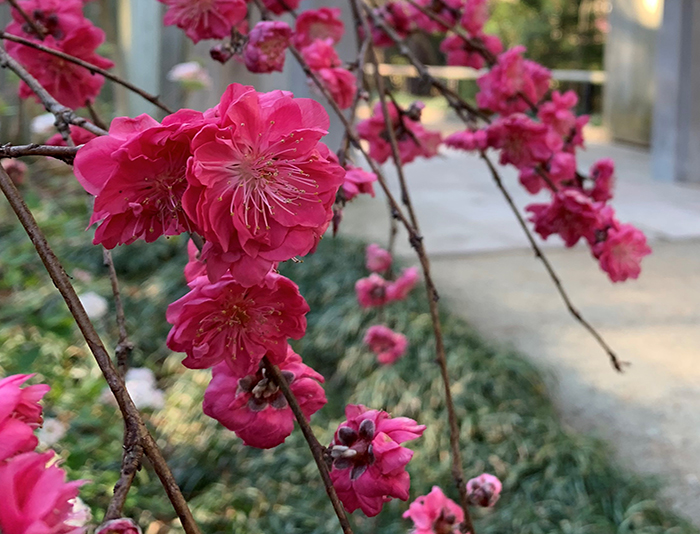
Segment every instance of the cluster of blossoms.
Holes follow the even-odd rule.
[[[394,281],[387,280],[379,273],[391,274],[392,258],[390,252],[375,244],[369,244],[366,250],[366,266],[372,273],[369,277],[361,279],[356,282],[356,290],[358,301],[363,308],[380,307],[392,302],[405,299],[418,281],[418,270],[414,267],[404,269],[401,275]],[[368,328],[363,341],[377,356],[378,362],[383,365],[392,364],[404,355],[408,347],[408,342],[406,336],[383,325],[374,325]]]
[[[56,454],[52,451],[41,453],[34,451],[39,443],[34,431],[42,425],[42,408],[39,402],[50,388],[43,384],[22,387],[33,375],[14,375],[0,380],[0,485],[3,497],[0,501],[0,531],[6,534],[44,533],[49,534],[81,534],[85,532],[74,511],[74,504],[83,481],[66,482],[65,472],[56,465]]]
[[[32,20],[34,27],[28,24],[20,13],[13,7],[12,12],[13,21],[5,29],[6,33],[27,39],[47,47],[73,56],[104,69],[112,68],[113,62],[97,54],[96,50],[105,40],[104,32],[92,24],[83,14],[83,0],[20,0],[16,3]],[[95,101],[104,82],[104,78],[85,69],[55,56],[12,41],[5,41],[5,47],[8,53],[26,68],[52,96],[62,104],[71,108],[79,108]],[[28,98],[35,95],[25,83],[21,81],[19,92],[21,98]],[[38,35],[34,28],[38,28]]]
[[[533,195],[544,189],[552,193],[550,202],[533,204],[527,207],[536,232],[545,238],[557,233],[569,248],[583,239],[602,268],[614,283],[638,277],[642,258],[651,252],[643,233],[632,225],[620,223],[608,202],[612,197],[614,170],[612,161],[605,159],[595,163],[587,177],[577,172],[576,150],[584,146],[583,129],[589,117],[576,115],[577,95],[573,92],[550,91],[551,73],[544,67],[523,57],[526,48],[518,46],[505,51],[497,37],[485,34],[483,29],[488,17],[488,0],[418,0],[419,9],[404,0],[395,0],[376,8],[375,13],[403,37],[418,31],[446,35],[440,46],[450,65],[461,65],[479,69],[489,65],[489,70],[477,79],[479,90],[476,96],[478,106],[489,118],[484,128],[475,126],[451,135],[444,140],[446,145],[459,150],[483,152],[488,149],[499,150],[501,165],[514,165],[519,171],[521,184]],[[429,157],[436,154],[441,141],[439,135],[428,134],[413,118],[412,108],[405,111],[390,103],[389,113],[396,132],[402,163],[408,163],[419,155]],[[372,117],[358,124],[359,135],[369,142],[371,155],[381,163],[390,157],[391,150],[381,106],[377,104]],[[390,46],[395,42],[378,26],[373,31],[373,40],[377,46]],[[430,11],[439,23],[425,13]]]

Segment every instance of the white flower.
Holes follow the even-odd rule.
[[[211,79],[207,70],[202,67],[199,63],[193,61],[175,65],[169,72],[167,76],[168,80],[180,83],[187,89],[196,90],[208,88],[211,86]]]
[[[108,308],[108,304],[106,299],[92,291],[78,296],[87,314],[90,319],[101,319],[107,312]]]
[[[78,496],[69,501],[73,506],[69,519],[65,521],[65,525],[73,527],[85,527],[92,518],[91,510]]]
[[[44,419],[42,427],[37,432],[37,438],[38,436],[40,447],[47,448],[52,446],[59,441],[67,434],[68,426],[57,419],[53,418]]]
[[[165,396],[164,392],[156,387],[156,381],[154,373],[149,368],[135,368],[128,370],[125,379],[125,384],[128,391],[137,408],[141,409],[146,408],[157,410],[163,408],[165,404]],[[101,399],[102,402],[114,405],[117,404],[109,389],[105,389],[102,394]]]
[[[43,136],[48,136],[54,132],[55,116],[51,113],[45,113],[34,118],[31,122],[30,128],[32,133],[36,135]]]

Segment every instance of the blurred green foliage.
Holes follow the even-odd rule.
[[[485,344],[463,321],[444,313],[445,341],[459,418],[467,478],[488,471],[504,480],[503,496],[495,509],[475,511],[479,533],[493,534],[691,533],[698,532],[658,503],[655,485],[619,470],[610,460],[610,453],[600,441],[566,432],[559,423],[539,373],[516,354]],[[330,534],[340,531],[302,437],[297,430],[282,446],[268,452],[244,447],[234,435],[201,413],[201,401],[210,373],[185,369],[164,344],[168,328],[164,315],[167,304],[187,291],[181,274],[186,258],[184,238],[175,238],[148,245],[141,243],[117,249],[114,255],[122,286],[131,337],[137,346],[132,365],[151,367],[167,394],[166,409],[146,414],[205,533],[288,534]],[[434,357],[431,326],[424,295],[419,289],[405,302],[388,308],[387,324],[407,334],[411,344],[408,354],[392,367],[380,367],[360,342],[367,326],[377,321],[374,312],[364,312],[356,305],[354,282],[365,275],[363,245],[343,239],[324,239],[316,253],[300,264],[282,265],[282,272],[298,282],[311,307],[307,336],[294,345],[305,361],[325,375],[329,404],[311,420],[320,442],[328,443],[347,403],[358,403],[414,418],[428,427],[422,438],[408,444],[417,452],[410,465],[413,498],[439,484],[452,498],[457,495],[450,479],[447,426],[442,387]],[[55,446],[72,478],[88,479],[81,493],[99,521],[117,479],[121,456],[122,424],[116,409],[100,400],[105,384],[26,236],[4,203],[0,202],[0,374],[35,372],[53,387],[45,402],[46,414],[69,425],[69,433]],[[100,249],[89,244],[87,199],[70,175],[51,173],[48,179],[36,171],[23,193],[80,292],[94,291],[109,299],[110,291]],[[153,472],[146,466],[138,475],[125,510],[151,532],[174,532],[173,514]],[[406,533],[411,525],[400,517],[408,504],[395,500],[377,518],[352,517],[357,533]],[[116,329],[110,314],[96,323],[108,346],[115,345]]]

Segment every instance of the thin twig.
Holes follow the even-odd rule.
[[[125,427],[124,436],[124,449],[120,473],[120,477],[114,487],[113,494],[104,517],[104,521],[115,519],[122,517],[122,513],[125,502],[136,474],[140,468],[143,451],[138,435],[138,423],[132,419],[125,418],[124,423]]]
[[[288,383],[277,366],[271,364],[267,357],[263,357],[263,362],[267,371],[275,384],[279,387],[288,403],[298,423],[307,442],[316,463],[325,487],[326,491],[343,530],[344,534],[354,534],[348,520],[345,510],[334,488],[324,456],[325,447],[320,444],[306,418],[294,394],[291,390]]]
[[[480,156],[486,163],[489,168],[493,179],[517,219],[519,224],[524,232],[535,254],[542,262],[547,272],[570,313],[593,337],[608,355],[613,366],[617,371],[622,372],[624,366],[629,365],[628,362],[621,361],[613,350],[595,328],[585,319],[577,308],[573,304],[559,277],[551,264],[535,240],[525,221],[514,202],[510,194],[505,187],[497,170],[487,155],[483,151]]]
[[[35,49],[58,57],[87,69],[93,73],[101,75],[139,95],[170,115],[173,111],[155,95],[149,93],[116,75],[95,65],[78,58],[65,53],[45,46],[27,39],[4,32],[0,32],[0,37],[7,40],[16,42]]]
[[[56,146],[32,144],[24,145],[18,145],[14,146],[10,144],[0,145],[0,158],[16,158],[28,156],[46,156],[61,160],[71,165],[79,147]]]
[[[123,379],[128,369],[129,363],[129,358],[134,348],[134,344],[129,340],[126,325],[126,320],[120,292],[118,279],[111,252],[111,251],[103,247],[103,262],[108,271],[114,299],[119,337],[115,352],[117,363],[117,368]]]
[[[26,69],[10,56],[6,52],[3,47],[0,47],[0,66],[4,68],[8,68],[17,74],[37,96],[44,106],[47,111],[53,114],[56,118],[56,127],[61,134],[68,145],[71,146],[73,142],[70,133],[70,124],[80,127],[96,135],[106,135],[108,132],[96,126],[85,119],[78,116],[69,108],[61,104],[45,89],[41,85]]]
[[[193,518],[186,501],[179,488],[155,440],[148,430],[142,417],[131,398],[104,345],[88,316],[63,267],[48,243],[32,214],[5,170],[0,167],[0,188],[6,197],[36,249],[53,282],[65,301],[110,388],[125,419],[133,419],[137,427],[140,442],[163,486],[187,534],[202,534]]]

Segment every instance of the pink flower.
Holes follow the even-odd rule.
[[[540,172],[544,173],[555,186],[560,187],[565,184],[572,182],[575,178],[576,172],[576,160],[574,154],[566,152],[558,152],[549,161]],[[526,167],[521,169],[519,178],[522,185],[532,194],[537,194],[540,190],[548,188],[548,185],[540,174],[533,167]]]
[[[419,275],[417,267],[410,267],[403,270],[400,276],[394,281],[389,283],[386,292],[388,301],[404,300],[415,286],[417,284]]]
[[[207,243],[202,253],[202,260],[207,262],[211,260],[228,263],[232,274],[242,284],[253,285],[262,279],[274,263],[306,254],[313,250],[331,221],[333,203],[344,176],[344,169],[330,160],[330,150],[318,140],[327,133],[329,123],[327,114],[320,104],[310,99],[296,99],[286,92],[257,93],[254,88],[233,84],[225,92],[218,107],[206,113],[214,115],[217,122],[204,127],[193,140],[193,157],[189,162],[187,177],[189,184],[183,198],[184,211],[196,223]]]
[[[542,162],[546,162],[553,154],[561,148],[561,140],[549,134],[549,130],[545,125],[535,122],[523,114],[518,113],[495,120],[487,129],[489,146],[501,150],[500,161],[502,165],[511,164],[519,168],[534,166]]]
[[[394,29],[400,38],[406,38],[416,27],[416,20],[415,16],[416,10],[406,2],[398,1],[390,1],[380,7],[375,9],[375,13],[389,26]],[[381,28],[372,26],[371,31],[374,45],[378,47],[394,46],[394,41]]]
[[[538,116],[543,123],[548,125],[559,135],[564,139],[571,137],[576,124],[576,115],[571,111],[577,104],[578,98],[575,92],[570,90],[563,94],[558,91],[553,91],[551,97],[551,101],[544,102],[539,109]]]
[[[463,13],[459,24],[472,35],[476,35],[480,33],[489,16],[488,4],[488,0],[465,0]]]
[[[246,288],[227,274],[214,284],[202,275],[190,283],[191,291],[167,307],[166,318],[173,326],[167,338],[167,345],[171,350],[188,354],[182,364],[194,369],[211,367],[222,361],[226,362],[234,373],[244,375],[256,372],[262,357],[268,354],[272,361],[283,360],[286,354],[286,338],[300,339],[304,335],[306,327],[305,315],[309,310],[309,306],[300,294],[297,286],[290,280],[274,273],[268,273],[260,285]]]
[[[594,203],[581,191],[573,189],[563,189],[553,195],[552,202],[548,204],[532,204],[526,207],[526,210],[532,213],[531,221],[535,224],[535,231],[545,239],[555,233],[560,235],[567,247],[573,247],[582,236],[590,242],[595,242],[595,232],[598,228],[600,220],[600,205]]]
[[[549,88],[551,73],[546,69],[535,62],[523,59],[522,54],[526,47],[519,46],[511,49],[498,56],[497,64],[487,73],[481,76],[477,81],[480,91],[476,96],[477,104],[482,108],[504,115],[525,111],[529,109],[528,101],[533,104],[537,104],[546,93]]]
[[[646,237],[640,230],[629,224],[614,224],[614,226],[608,229],[606,239],[593,247],[594,254],[598,259],[602,270],[607,273],[612,282],[622,282],[630,278],[637,279],[641,271],[641,262],[644,257],[652,252],[647,243]]]
[[[589,194],[594,201],[605,202],[613,198],[612,191],[614,184],[614,161],[608,158],[604,158],[594,163],[590,170],[590,178],[594,181],[594,185]]]
[[[140,528],[132,519],[126,518],[120,518],[105,522],[99,526],[95,532],[95,534],[141,534],[142,532]]]
[[[286,50],[293,32],[287,23],[280,21],[259,21],[249,33],[249,39],[244,52],[244,61],[249,71],[257,73],[269,73],[275,71],[283,72]]]
[[[410,518],[414,523],[412,534],[457,534],[459,525],[464,521],[464,513],[460,506],[446,496],[438,486],[434,486],[429,494],[419,497],[411,503],[408,510],[403,514],[403,518]]]
[[[266,9],[267,9],[276,15],[280,15],[285,12],[289,10],[293,10],[297,9],[301,0],[263,0],[263,3]]]
[[[84,145],[89,141],[97,137],[96,135],[82,128],[72,125],[70,127],[70,136],[76,146]],[[60,133],[56,133],[45,142],[46,145],[55,146],[67,146],[65,141]]]
[[[301,53],[305,61],[313,71],[317,71],[321,69],[339,67],[342,63],[334,47],[331,39],[317,39],[302,49]]]
[[[135,119],[122,119],[113,121],[109,136],[93,139],[79,151],[75,161],[76,176],[87,191],[96,195],[90,224],[99,223],[93,242],[111,249],[120,244],[129,244],[140,238],[150,243],[163,235],[177,235],[186,231],[195,231],[195,226],[182,209],[182,197],[188,184],[185,175],[188,160],[191,156],[190,141],[203,122],[202,114],[191,110],[182,110],[165,118],[162,125],[145,115]]]
[[[470,503],[474,505],[485,507],[492,507],[499,499],[502,488],[502,484],[498,478],[492,475],[485,473],[475,478],[471,479],[467,482],[467,491]]]
[[[376,244],[369,244],[366,249],[366,266],[368,270],[379,273],[384,272],[390,268],[392,263],[392,257],[389,251],[382,248]]]
[[[374,173],[366,171],[361,168],[348,164],[346,167],[346,173],[344,182],[342,186],[342,190],[346,201],[352,200],[359,194],[368,194],[374,198],[375,194],[372,184],[377,181],[377,177]]]
[[[355,289],[358,301],[361,307],[366,308],[377,307],[385,305],[388,301],[387,294],[387,288],[388,284],[386,280],[376,273],[372,273],[369,277],[358,280],[355,285]]]
[[[485,150],[488,146],[488,136],[487,131],[482,129],[476,130],[467,129],[467,130],[457,132],[450,135],[444,141],[447,146],[457,149],[467,151],[480,151]]]
[[[357,91],[356,78],[354,74],[346,69],[342,68],[322,68],[315,72],[340,109],[347,109],[352,105]]]
[[[440,46],[440,50],[446,55],[447,65],[464,66],[476,69],[480,69],[484,67],[486,63],[481,53],[466,41],[457,35],[450,35],[443,40]],[[500,54],[503,49],[503,45],[498,37],[491,35],[479,35],[473,38],[481,41],[484,46],[494,55]]]
[[[245,19],[247,14],[247,7],[244,0],[158,0],[169,7],[163,21],[166,26],[175,25],[185,31],[186,35],[195,43],[205,39],[221,39],[228,37],[233,27]]]
[[[38,441],[33,431],[42,424],[42,408],[39,402],[49,390],[49,386],[42,384],[34,385],[21,388],[21,386],[34,375],[12,375],[0,381],[0,462],[19,453],[30,451],[37,447]]]
[[[295,418],[283,394],[275,384],[267,377],[265,368],[261,366],[258,370],[248,374],[235,373],[226,364],[217,364],[213,370],[213,378],[205,393],[203,408],[205,414],[215,419],[238,436],[248,446],[266,449],[280,445],[293,431]],[[308,418],[325,405],[327,401],[322,387],[323,377],[311,368],[302,363],[301,357],[294,352],[291,347],[287,346],[286,357],[277,364],[299,403],[304,415]]]
[[[385,503],[396,497],[407,501],[409,494],[410,478],[405,468],[413,455],[413,451],[401,446],[401,443],[420,437],[425,429],[425,425],[418,425],[414,420],[403,417],[392,419],[387,412],[368,409],[361,405],[347,405],[345,412],[347,420],[339,426],[329,447],[333,461],[331,477],[338,496],[347,510],[352,512],[359,508],[369,517],[377,515]]]
[[[408,344],[407,338],[403,334],[395,332],[383,325],[373,325],[367,330],[363,342],[378,356],[378,362],[385,365],[394,363],[405,354]]]
[[[70,501],[78,496],[78,489],[83,481],[65,482],[65,472],[53,463],[55,453],[50,451],[42,454],[28,452],[15,457],[11,460],[0,464],[0,486],[3,490],[0,502],[0,530],[5,534],[27,534],[31,533],[52,534],[77,534],[85,530],[65,524],[70,520],[73,507]]]
[[[39,51],[18,43],[6,42],[7,52],[24,66],[54,98],[67,107],[75,109],[85,106],[87,102],[94,102],[104,82],[104,77],[94,74],[84,68],[47,53]],[[71,55],[105,69],[111,68],[114,64],[109,60],[98,55],[94,50],[105,41],[105,33],[88,23],[76,27],[60,40],[48,34],[40,44]],[[31,89],[21,81],[19,93],[21,98],[33,97],[38,100]]]
[[[400,113],[393,103],[389,101],[388,106],[389,115],[396,135],[401,160],[403,164],[409,163],[419,156],[429,158],[437,155],[442,139],[440,133],[426,130],[418,121],[414,121],[404,113]],[[376,103],[372,117],[357,124],[357,131],[360,137],[368,141],[370,146],[370,156],[381,164],[391,156],[391,147],[389,142],[381,103]]]
[[[207,266],[204,262],[200,261],[200,253],[192,238],[187,242],[188,262],[184,269],[184,275],[188,284],[192,282],[200,276],[207,274]]]
[[[20,0],[17,5],[33,20],[35,24],[44,29],[48,35],[58,40],[62,39],[73,30],[82,25],[93,25],[83,16],[83,6],[81,0]],[[6,32],[28,38],[38,38],[18,10],[12,9],[11,12],[14,22],[7,27]]]
[[[330,39],[332,43],[338,43],[341,39],[344,33],[344,24],[341,18],[341,12],[340,8],[333,8],[324,7],[314,10],[306,10],[297,17],[296,22],[295,34],[292,40],[294,45],[300,49],[311,44],[316,40],[323,40]]]
[[[15,185],[19,186],[24,183],[26,174],[28,168],[26,164],[17,159],[5,158],[7,159],[0,159],[0,165],[10,178]]]

